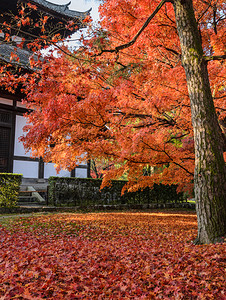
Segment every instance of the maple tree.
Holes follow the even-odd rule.
[[[180,189],[188,190],[193,188],[194,166],[195,170],[194,184],[199,228],[197,243],[210,243],[221,239],[225,234],[226,222],[225,193],[226,173],[223,155],[225,148],[224,128],[225,124],[225,38],[224,16],[225,5],[223,1],[213,2],[184,0],[164,1],[139,1],[105,0],[100,7],[101,18],[101,27],[90,33],[91,37],[82,39],[83,45],[78,49],[72,50],[56,43],[59,37],[50,38],[46,35],[35,40],[32,46],[34,50],[38,49],[45,39],[45,44],[52,43],[58,48],[58,57],[53,51],[46,56],[46,60],[37,61],[31,60],[35,72],[21,76],[9,74],[1,78],[1,82],[10,88],[16,84],[23,83],[27,106],[32,112],[27,115],[30,124],[26,127],[27,133],[23,140],[26,147],[32,150],[34,156],[42,156],[45,161],[54,161],[59,168],[72,168],[85,159],[106,159],[115,165],[104,175],[103,186],[112,178],[117,178],[126,173],[129,180],[126,188],[130,190],[151,186],[155,183],[178,183]]]
[[[93,178],[103,178],[105,171],[110,170],[114,165],[112,162],[111,165],[108,161],[102,160],[96,160],[92,159],[90,162],[90,176]]]
[[[121,299],[216,299],[225,300],[224,256],[225,244],[194,246],[191,241],[197,235],[197,218],[194,213],[166,212],[156,213],[106,213],[66,214],[42,215],[30,217],[17,217],[0,220],[4,226],[0,226],[0,238],[1,242],[0,255],[0,296],[4,299]]]

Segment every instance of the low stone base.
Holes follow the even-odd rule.
[[[155,204],[157,203],[148,204],[118,205],[99,205],[87,207],[64,207],[42,206],[21,206],[10,208],[0,208],[0,214],[14,214],[42,212],[75,212],[83,210],[93,211],[98,210],[96,211],[102,210],[100,211],[122,210],[133,209],[137,210],[154,209],[166,209],[175,208],[179,209],[183,208],[188,209],[195,209],[195,204],[193,203],[188,203],[184,202],[186,203],[177,203]]]

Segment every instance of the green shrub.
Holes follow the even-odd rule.
[[[1,173],[0,174],[0,207],[13,207],[17,205],[20,187],[22,176],[21,174]]]
[[[48,197],[50,205],[59,206],[80,206],[87,207],[95,205],[131,205],[157,203],[174,203],[183,201],[183,193],[176,193],[177,185],[170,185],[155,184],[152,189],[148,188],[131,193],[126,193],[121,195],[122,188],[127,182],[123,180],[113,180],[111,183],[111,187],[105,187],[100,192],[101,180],[102,179],[61,177],[50,177],[49,182]]]

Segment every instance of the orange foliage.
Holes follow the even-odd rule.
[[[1,242],[0,255],[0,296],[4,299],[118,299],[218,299],[224,300],[226,296],[224,272],[225,268],[224,260],[225,248],[223,244],[195,246],[190,241],[195,238],[197,229],[196,216],[192,213],[124,213],[56,214],[58,215],[16,218],[7,223],[7,227],[0,227],[0,238]]]
[[[25,86],[26,100],[27,107],[35,110],[27,115],[30,124],[26,128],[27,134],[22,140],[27,148],[32,150],[34,156],[42,156],[45,161],[54,161],[58,168],[72,168],[85,159],[105,159],[116,166],[105,173],[104,183],[112,178],[117,178],[126,173],[130,182],[127,186],[133,189],[152,185],[156,182],[179,184],[181,189],[191,189],[194,170],[194,148],[190,106],[184,71],[180,59],[181,53],[172,4],[167,2],[132,46],[117,53],[102,52],[131,40],[157,5],[159,1],[107,0],[100,7],[101,19],[101,28],[92,33],[92,38],[82,40],[83,46],[71,53],[65,46],[58,53],[58,57],[51,52],[44,61],[32,65],[35,69],[35,73],[20,77]],[[226,4],[222,0],[208,6],[205,1],[195,0],[194,6],[202,38],[205,55],[217,55],[224,54],[225,45],[223,12]],[[216,107],[220,119],[225,119],[225,62],[213,61],[209,63],[209,74]],[[11,88],[12,78],[1,77],[1,82]],[[144,173],[153,166],[154,172]]]

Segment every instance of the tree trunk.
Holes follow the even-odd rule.
[[[180,40],[182,55],[182,64],[185,70],[191,106],[192,120],[194,132],[195,152],[195,175],[194,179],[196,207],[198,222],[198,235],[196,242],[201,244],[212,243],[222,241],[226,234],[226,168],[223,156],[223,150],[224,142],[213,102],[208,75],[207,67],[207,63],[204,58],[201,40],[195,18],[193,7],[192,0],[175,0],[173,2],[178,33]]]

